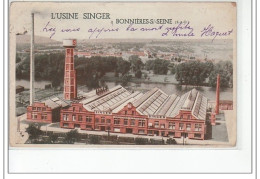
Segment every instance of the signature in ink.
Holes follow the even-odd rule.
[[[210,23],[206,28],[205,26],[201,32],[201,37],[205,36],[209,37],[213,37],[212,42],[213,42],[216,37],[219,36],[219,37],[222,36],[230,36],[232,34],[233,30],[234,29],[228,30],[230,31],[222,32],[214,31],[214,25],[213,27]]]

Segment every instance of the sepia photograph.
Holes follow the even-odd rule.
[[[75,147],[89,147],[93,146],[103,148],[111,146],[140,147],[156,147],[179,148],[192,147],[201,148],[205,147],[216,148],[236,147],[237,134],[236,103],[236,2],[211,3],[145,3],[145,9],[140,7],[141,3],[59,3],[55,6],[50,6],[54,2],[12,2],[10,8],[10,92],[10,127],[10,145],[14,147],[62,147],[66,146]],[[136,13],[130,13],[134,8]],[[165,11],[159,9],[164,7]]]

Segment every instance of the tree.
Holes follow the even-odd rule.
[[[40,130],[41,126],[39,125],[37,125],[33,123],[32,124],[28,124],[30,125],[26,128],[25,132],[27,132],[29,136],[29,139],[33,142],[35,141],[33,140],[38,140],[39,136],[42,135],[43,132]]]
[[[129,63],[131,62],[126,61],[122,59],[123,60],[119,60],[117,63],[117,71],[123,76],[127,73],[129,72],[131,64]]]
[[[90,140],[89,143],[92,144],[99,144],[100,142],[100,137],[95,135],[91,135],[93,136],[90,136]]]
[[[58,135],[54,133],[51,133],[49,136],[49,141],[50,139],[51,143],[55,143],[58,138]]]
[[[146,80],[148,76],[147,73],[144,73],[144,77]]]
[[[75,130],[70,130],[70,131],[66,133],[64,140],[65,143],[68,144],[73,144],[74,142],[79,140],[79,136],[80,137],[77,129],[73,129]]]
[[[144,145],[148,143],[148,139],[144,138],[135,138],[135,144],[138,145]]]
[[[17,55],[19,54],[16,54],[16,63],[17,63],[21,62],[21,58]]]
[[[131,76],[126,74],[125,76],[124,74],[124,76],[120,78],[121,84],[122,86],[126,86],[131,79]]]
[[[220,76],[220,87],[233,87],[233,67],[232,62],[228,61],[219,61],[214,67],[209,76],[209,85],[212,87],[216,87],[217,75],[218,73]]]
[[[161,59],[157,59],[155,60],[151,60],[147,61],[145,65],[147,70],[153,70],[154,74],[167,74],[168,70],[168,66],[170,63],[171,62]]]
[[[141,70],[138,70],[135,74],[136,79],[137,78],[141,78],[142,77],[142,73]]]
[[[207,63],[196,61],[189,61],[189,62],[178,64],[175,68],[176,73],[175,77],[178,82],[182,85],[182,84],[189,85],[194,85],[198,86],[203,85],[203,84],[208,77],[210,72],[211,72],[213,64],[211,63],[205,62]]]
[[[173,145],[173,144],[177,144],[176,140],[172,138],[169,138],[166,140],[166,144]]]
[[[141,70],[142,69],[144,65],[140,58],[136,55],[133,55],[129,57],[129,61],[131,64],[131,68],[134,73],[136,73],[136,72]]]
[[[176,72],[176,66],[173,64],[172,63],[171,74],[173,74],[173,76]]]

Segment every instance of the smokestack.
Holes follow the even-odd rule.
[[[220,95],[219,91],[220,87],[220,76],[218,73],[217,77],[216,92],[216,100],[215,113],[218,114],[219,114],[219,99]]]
[[[68,100],[72,100],[76,98],[77,98],[77,89],[76,76],[76,72],[74,68],[74,48],[76,47],[76,43],[77,43],[76,39],[66,39],[68,40],[63,40],[63,45],[65,48],[65,59],[64,78],[64,99]]]
[[[30,58],[30,104],[33,104],[35,99],[34,84],[34,75],[35,71],[34,66],[34,13],[31,14],[32,22],[31,41]]]

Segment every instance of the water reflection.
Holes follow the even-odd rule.
[[[216,97],[215,90],[217,89],[210,87],[197,87],[186,85],[180,86],[182,85],[170,84],[150,83],[131,83],[133,82],[129,83],[128,84],[126,88],[132,90],[136,90],[145,92],[155,87],[159,88],[168,94],[172,94],[174,93],[178,95],[181,95],[186,92],[194,88],[195,88],[202,93],[208,98],[211,100],[215,100],[215,95]],[[233,100],[233,88],[221,88],[220,93],[220,99],[225,100]],[[36,81],[35,84],[35,88],[39,88],[44,89],[45,85],[52,83],[49,81]],[[25,87],[25,88],[29,88],[30,82],[27,80],[17,80],[15,85],[21,85]],[[115,82],[106,82],[106,83],[110,89],[111,88],[117,85],[119,85]]]

